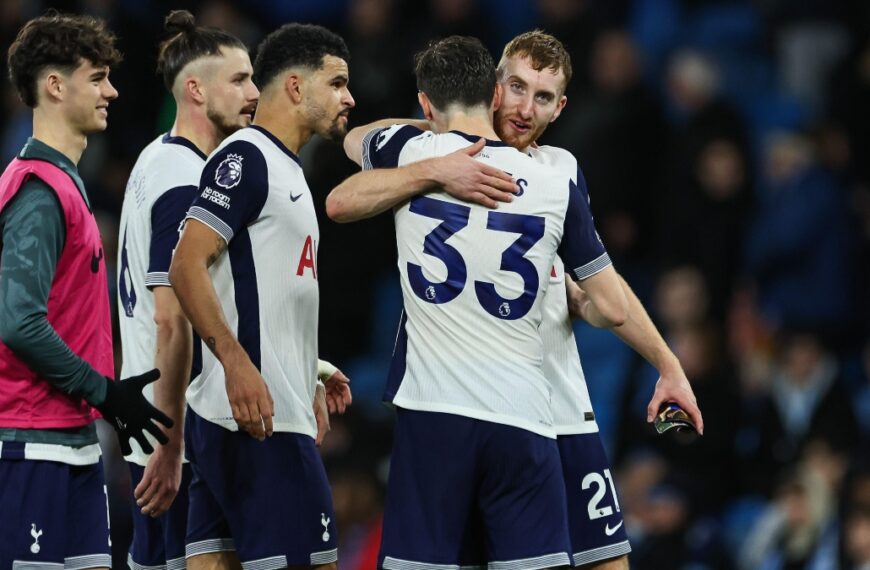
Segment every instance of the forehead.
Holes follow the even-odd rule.
[[[539,89],[548,90],[558,94],[564,88],[565,80],[565,75],[561,68],[555,71],[551,68],[546,67],[539,70],[534,70],[530,56],[517,55],[506,58],[505,63],[505,80],[513,77],[521,80]]]
[[[318,74],[322,74],[330,76],[341,75],[348,76],[349,71],[347,62],[342,58],[332,55],[325,55],[323,58],[323,62],[321,66],[317,71]]]
[[[77,67],[73,70],[73,74],[85,75],[88,76],[97,73],[108,73],[110,69],[108,65],[97,65],[85,58],[81,58]]]

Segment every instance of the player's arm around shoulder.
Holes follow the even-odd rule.
[[[368,218],[395,207],[421,193],[441,188],[451,195],[461,200],[496,209],[498,201],[509,202],[517,189],[511,175],[474,159],[486,142],[482,140],[447,155],[417,161],[398,168],[399,154],[407,141],[423,133],[414,126],[398,125],[385,129],[370,129],[370,125],[354,129],[345,140],[345,148],[350,158],[362,166],[364,170],[350,177],[332,190],[326,201],[327,215],[335,221],[342,223]]]
[[[368,135],[374,131],[379,131],[386,130],[392,127],[399,128],[403,126],[408,126],[412,127],[419,132],[431,131],[431,127],[428,121],[411,119],[384,119],[356,127],[348,132],[343,142],[343,147],[347,156],[358,165],[363,166],[363,143]]]

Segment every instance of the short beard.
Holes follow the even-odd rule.
[[[224,139],[242,128],[240,124],[228,121],[226,117],[208,106],[206,112],[207,117],[215,127]]]
[[[347,135],[347,129],[343,126],[339,120],[336,120],[325,133],[320,136],[334,143],[341,144]]]

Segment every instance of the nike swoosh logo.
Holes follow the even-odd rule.
[[[607,536],[611,536],[623,525],[624,521],[620,521],[615,527],[611,528],[610,527],[608,522],[605,527],[605,533]]]
[[[291,193],[290,196],[291,201],[294,202],[296,201],[303,196],[303,193],[301,193],[295,196]]]

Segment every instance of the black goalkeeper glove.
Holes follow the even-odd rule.
[[[146,430],[161,444],[168,443],[168,436],[151,420],[156,420],[168,428],[173,427],[173,421],[162,412],[156,408],[143,396],[142,391],[146,385],[157,380],[160,376],[159,370],[154,369],[146,373],[117,382],[107,378],[106,397],[102,404],[96,406],[103,416],[117,431],[122,452],[126,456],[132,452],[129,442],[130,437],[134,437],[145,453],[150,453],[154,450],[144,434]]]

